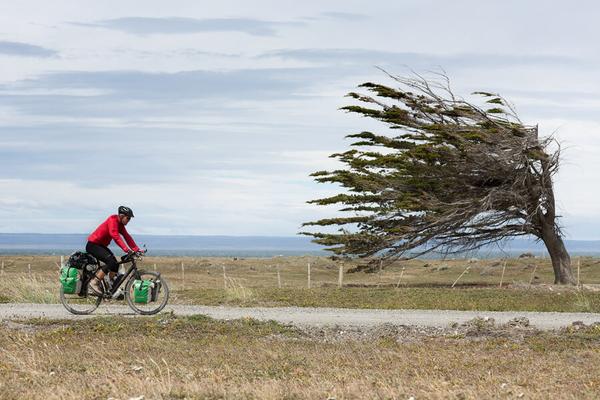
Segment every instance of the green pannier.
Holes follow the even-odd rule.
[[[67,266],[61,266],[60,277],[59,279],[62,285],[65,294],[73,294],[78,292],[80,288],[81,284],[78,276],[78,272],[76,268],[74,268]]]
[[[152,301],[152,290],[154,286],[154,282],[151,280],[135,280],[133,284],[134,292],[134,303],[140,303],[145,304]]]

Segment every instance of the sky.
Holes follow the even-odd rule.
[[[554,135],[561,144],[563,161],[555,182],[561,222],[569,239],[600,239],[600,89],[599,4],[592,1],[390,1],[199,1],[26,0],[0,3],[0,232],[87,233],[122,204],[132,207],[137,217],[128,225],[131,233],[189,235],[296,235],[303,222],[331,216],[336,210],[307,204],[308,200],[333,195],[339,188],[314,182],[309,173],[337,166],[328,155],[348,149],[346,135],[370,129],[385,133],[386,127],[338,110],[351,101],[344,96],[365,81],[395,85],[378,67],[396,75],[445,70],[455,92],[467,98],[477,90],[497,92],[512,101],[524,122],[539,125],[541,135]]]

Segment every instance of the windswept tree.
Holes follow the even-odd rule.
[[[342,163],[343,169],[316,172],[312,175],[318,182],[339,184],[345,190],[335,196],[309,201],[317,205],[338,205],[344,216],[305,223],[304,226],[336,227],[335,233],[307,232],[320,244],[339,255],[363,257],[373,263],[379,260],[390,261],[400,257],[417,256],[433,251],[452,253],[473,250],[511,237],[529,235],[543,241],[551,257],[556,283],[570,284],[574,282],[569,255],[565,247],[559,225],[552,179],[559,167],[560,145],[551,137],[539,138],[538,127],[524,124],[508,101],[498,94],[477,91],[479,106],[453,94],[446,75],[436,75],[435,81],[417,75],[408,78],[389,75],[397,83],[392,87],[367,82],[359,86],[367,93],[348,93],[357,102],[341,109],[381,121],[391,128],[382,134],[366,131],[346,136],[354,140],[349,151],[331,155]]]

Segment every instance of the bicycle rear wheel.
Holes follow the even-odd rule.
[[[70,294],[64,292],[64,289],[61,284],[60,293],[60,300],[64,307],[70,312],[77,315],[84,315],[89,314],[96,310],[102,301],[102,298],[98,296],[91,296],[87,294],[87,280],[84,280],[85,286],[81,290],[83,296],[76,293]]]
[[[128,304],[136,313],[144,315],[152,315],[161,311],[166,305],[169,298],[169,288],[165,278],[156,272],[139,270],[136,278],[131,278],[127,283],[125,290],[125,297]],[[156,295],[154,299],[145,303],[136,302],[134,294],[134,283],[136,279],[145,280],[151,280],[157,289]]]

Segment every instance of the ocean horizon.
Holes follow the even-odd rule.
[[[311,242],[311,237],[301,236],[250,236],[202,235],[149,235],[139,234],[134,236],[138,245],[147,247],[149,255],[166,256],[262,257],[311,255],[316,256],[332,255],[321,246]],[[75,251],[84,250],[88,234],[52,234],[30,233],[0,233],[0,254],[47,255],[67,255]],[[547,252],[543,244],[534,240],[518,238],[507,241],[500,246],[487,246],[476,251],[450,255],[449,258],[489,258],[516,257],[524,253],[531,253],[537,256],[547,256]],[[600,256],[600,241],[584,240],[565,240],[566,247],[572,256]],[[441,258],[442,254],[432,253],[421,258]],[[113,244],[111,247],[116,254],[120,254],[121,250]]]

